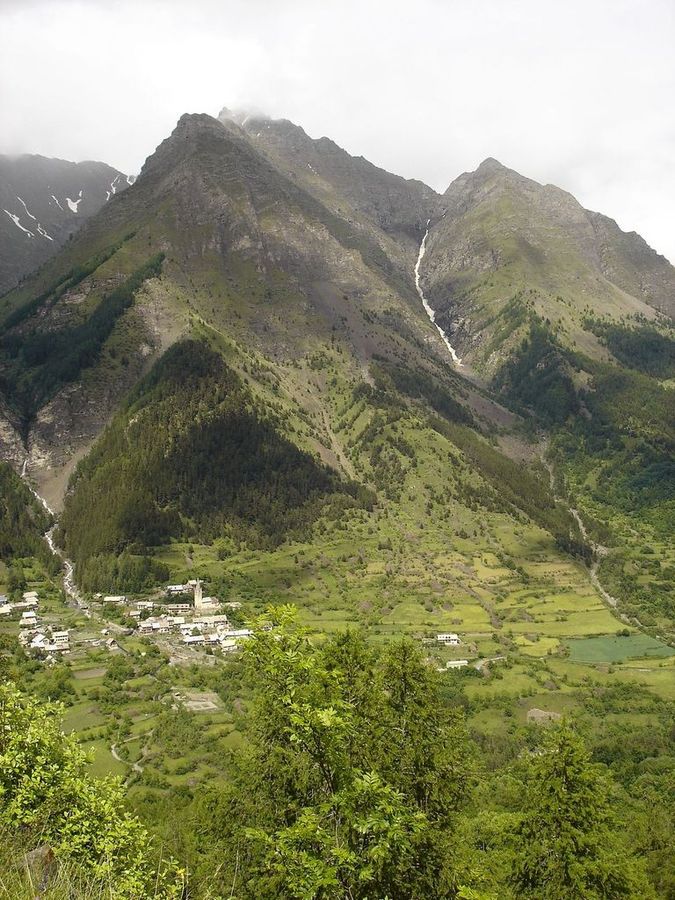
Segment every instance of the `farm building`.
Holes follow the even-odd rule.
[[[200,635],[185,635],[183,638],[183,643],[191,645],[200,644],[204,643],[205,639],[203,635],[199,634]]]
[[[457,646],[461,644],[461,641],[457,633],[441,633],[436,636],[437,642],[448,646]]]

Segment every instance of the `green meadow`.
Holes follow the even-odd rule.
[[[641,634],[634,634],[623,636],[604,635],[599,637],[572,640],[568,642],[571,660],[575,662],[600,663],[612,663],[632,659],[651,659],[675,656],[675,649],[647,635]]]

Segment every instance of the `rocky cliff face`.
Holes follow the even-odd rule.
[[[34,155],[23,155],[18,157],[0,156],[0,295],[8,290],[52,256],[88,218],[94,214],[113,196],[128,186],[127,176],[106,164],[98,162],[77,163]]]
[[[407,180],[377,167],[364,158],[352,156],[327,137],[311,139],[302,128],[287,120],[276,120],[264,117],[235,115],[225,108],[218,116],[226,127],[243,131],[257,151],[261,152],[281,171],[288,175],[341,219],[369,233],[397,263],[408,271],[414,262],[427,222],[437,211],[440,196],[431,188],[418,180]]]
[[[587,212],[595,233],[595,242],[603,275],[611,282],[633,296],[637,297],[671,318],[675,316],[675,269],[665,257],[657,253],[635,232],[623,232],[614,220],[599,213]]]

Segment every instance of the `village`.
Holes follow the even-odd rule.
[[[144,636],[168,635],[172,634],[180,638],[183,644],[193,647],[203,645],[218,647],[224,652],[236,651],[241,641],[252,635],[251,630],[233,627],[226,613],[219,610],[226,608],[234,611],[242,606],[237,602],[221,603],[217,598],[203,595],[203,582],[198,578],[183,584],[167,585],[163,599],[146,599],[129,602],[125,596],[103,596],[100,601],[104,609],[119,608],[128,619],[136,620],[135,632]]]
[[[135,635],[147,638],[168,637],[184,647],[218,649],[223,653],[235,652],[252,633],[251,629],[234,627],[224,610],[238,610],[242,605],[238,602],[221,603],[216,597],[204,596],[202,581],[198,578],[183,584],[168,585],[161,597],[134,600],[122,595],[95,595],[90,604],[79,603],[79,610],[92,620],[92,608],[99,612],[104,626],[100,630],[100,636],[92,637],[90,631],[79,635],[74,630],[54,621],[51,615],[48,622],[41,613],[39,591],[26,590],[20,600],[12,602],[4,595],[0,595],[0,617],[15,619],[18,613],[18,639],[27,654],[50,664],[76,648],[103,647],[112,652],[122,650],[116,637]]]
[[[19,627],[19,640],[22,646],[29,652],[33,652],[37,655],[44,655],[52,660],[55,654],[69,653],[70,649],[70,631],[41,623],[38,611],[40,601],[37,590],[24,591],[21,601],[10,602],[5,595],[0,595],[0,616],[4,617],[9,616],[16,612],[20,612]]]

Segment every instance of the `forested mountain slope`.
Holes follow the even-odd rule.
[[[666,414],[673,347],[666,322],[655,310],[669,298],[668,264],[585,211],[564,191],[538,185],[491,161],[453,183],[442,199],[419,182],[406,182],[347,154],[328,140],[314,141],[291,123],[223,118],[186,115],[146,163],[136,184],[111,198],[56,258],[1,303],[0,369],[4,455],[19,465],[27,454],[30,473],[58,505],[75,463],[112,423],[73,481],[63,525],[73,558],[105,557],[97,570],[122,589],[115,560],[122,552],[145,558],[166,540],[224,538],[234,547],[272,544],[286,533],[271,522],[285,517],[288,532],[321,546],[334,494],[375,498],[361,508],[375,541],[392,542],[384,518],[403,537],[419,513],[454,542],[481,535],[503,558],[513,558],[506,532],[522,519],[548,532],[556,553],[587,560],[592,550],[572,516],[553,500],[538,446],[522,438],[548,429],[560,472],[583,495],[582,460],[597,462],[592,477],[596,536],[609,545],[622,533],[660,541],[669,527],[671,434]],[[464,368],[454,366],[415,289],[413,262],[428,217],[432,220],[420,275],[447,331],[450,313],[467,300],[465,324],[450,336],[466,354]],[[240,486],[235,453],[203,452],[223,426],[245,434],[243,446],[262,446],[252,491]],[[200,355],[215,366],[193,397],[182,399],[180,377],[167,397],[160,374],[184,364],[186,381]],[[319,468],[296,484],[266,483],[272,459],[292,470],[302,459]],[[631,612],[656,612],[655,628],[671,617],[670,603],[659,587],[657,600],[640,599]],[[164,424],[128,418],[138,401],[147,410],[169,408]],[[106,486],[115,493],[96,511],[88,495]],[[101,544],[85,550],[97,514]],[[468,593],[475,589],[471,572],[453,576]],[[209,424],[206,430],[187,437],[189,418]],[[238,384],[227,401],[215,387]],[[168,348],[183,339],[182,350],[162,361]],[[642,300],[626,292],[634,284],[642,284]],[[131,468],[110,478],[111,466]],[[156,460],[146,454],[154,440]]]

